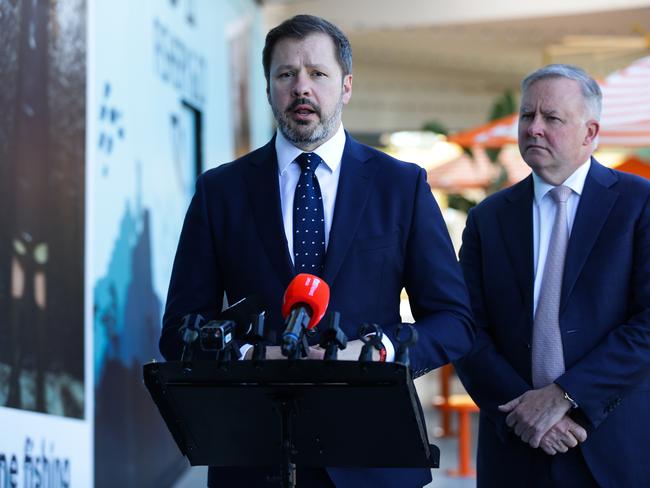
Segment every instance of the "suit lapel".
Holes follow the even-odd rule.
[[[354,237],[365,208],[376,168],[367,161],[369,158],[362,145],[354,141],[346,132],[346,141],[342,159],[338,188],[332,225],[330,231],[323,273],[323,277],[326,282],[332,285]]]
[[[501,232],[507,252],[507,256],[511,259],[512,268],[516,275],[516,279],[521,295],[524,310],[529,310],[528,315],[532,317],[533,285],[533,236],[532,213],[533,189],[532,176],[529,176],[514,187],[507,197],[508,204],[502,208],[499,217]]]
[[[587,176],[574,221],[567,250],[562,288],[560,314],[566,305],[567,300],[604,224],[605,223],[618,196],[618,192],[609,189],[618,179],[615,173],[604,167],[592,158],[591,166]]]
[[[267,145],[263,146],[249,163],[245,174],[247,190],[255,221],[255,225],[258,230],[261,241],[268,257],[279,276],[284,286],[288,285],[294,274],[293,265],[289,254],[280,204],[279,184],[275,138],[273,138]]]

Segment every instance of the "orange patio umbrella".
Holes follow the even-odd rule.
[[[646,162],[639,158],[635,156],[631,156],[615,167],[615,169],[626,172],[642,176],[650,180],[650,162]]]
[[[448,142],[454,142],[464,147],[473,147],[478,146],[486,148],[499,148],[506,144],[513,143],[517,144],[517,130],[518,114],[516,113],[492,121],[474,128],[459,132],[448,137]]]

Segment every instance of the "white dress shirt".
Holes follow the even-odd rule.
[[[556,204],[548,192],[555,187],[546,182],[533,172],[534,197],[533,204],[533,235],[534,257],[534,300],[533,317],[536,311],[547,254],[556,211]],[[567,223],[570,236],[577,209],[590,165],[590,159],[572,173],[562,184],[573,190],[567,201]]]
[[[335,201],[338,187],[342,157],[346,138],[342,123],[334,136],[313,151],[323,160],[325,164],[319,164],[315,172],[321,190],[324,214],[325,245],[327,250],[334,211]],[[294,160],[304,151],[294,146],[284,137],[279,129],[276,134],[275,146],[277,155],[281,207],[285,232],[290,256],[294,261],[293,242],[293,202],[295,190],[301,172],[300,165]]]

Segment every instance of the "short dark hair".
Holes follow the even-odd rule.
[[[296,15],[270,30],[267,34],[263,51],[263,62],[264,72],[268,88],[270,80],[270,67],[273,50],[278,41],[286,38],[303,39],[312,34],[321,33],[328,35],[332,40],[334,44],[339,64],[344,76],[352,73],[352,50],[348,39],[342,31],[333,24],[322,18],[310,15]]]
[[[540,80],[551,78],[565,78],[575,81],[579,83],[584,100],[592,115],[596,120],[600,119],[602,107],[602,92],[597,82],[582,69],[576,66],[567,64],[550,64],[539,69],[531,73],[522,81],[521,85],[522,97],[532,84]]]

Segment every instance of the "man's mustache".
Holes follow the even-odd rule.
[[[308,106],[315,112],[320,115],[320,106],[316,104],[310,100],[305,98],[300,98],[294,100],[287,109],[287,111],[292,111],[296,110],[299,106],[304,105]]]

